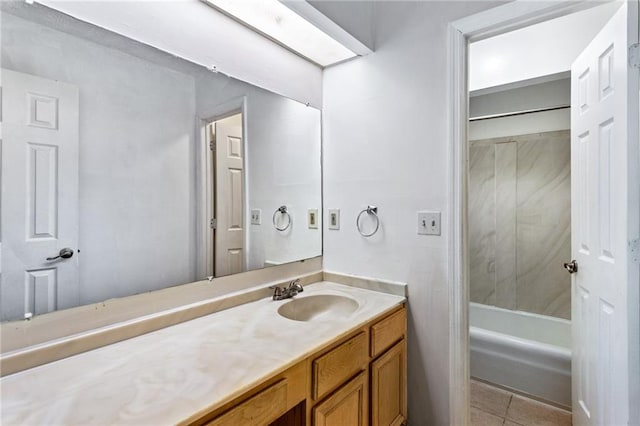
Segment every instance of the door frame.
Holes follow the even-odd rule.
[[[213,122],[238,114],[242,114],[242,131],[244,156],[243,205],[248,206],[249,192],[247,183],[249,178],[247,148],[248,144],[247,115],[247,100],[245,95],[222,103],[209,111],[210,115],[206,118],[198,117],[196,124],[199,136],[197,141],[196,168],[197,200],[196,225],[197,235],[196,260],[197,280],[214,277],[213,271],[214,267],[210,262],[214,255],[214,240],[210,225],[210,219],[214,217],[213,201],[213,193],[214,187],[213,176],[214,166],[209,146],[210,140],[210,134],[207,130],[207,126]],[[248,250],[244,250],[243,261],[243,270],[247,270],[248,260]],[[245,208],[244,217],[245,224],[250,223],[250,213]],[[248,248],[249,234],[245,229],[244,236],[244,245]]]
[[[448,94],[449,152],[448,191],[451,195],[448,206],[448,241],[449,321],[449,413],[450,424],[466,425],[470,423],[469,317],[468,313],[469,297],[467,198],[468,111],[469,103],[467,79],[468,71],[468,44],[473,42],[590,8],[602,4],[585,0],[577,1],[558,0],[551,2],[533,2],[526,0],[516,0],[510,3],[448,23]],[[633,324],[638,322],[638,303],[630,307],[629,321]],[[631,13],[638,14],[638,0],[626,0]],[[638,354],[634,352],[629,371],[638,370]],[[638,396],[638,384],[633,384],[629,397]],[[628,294],[637,300],[638,288]],[[638,96],[640,106],[640,93],[631,89],[631,96]],[[638,323],[629,330],[638,330]],[[629,414],[640,417],[638,412]],[[638,270],[637,263],[631,266]],[[638,135],[638,128],[632,134]]]

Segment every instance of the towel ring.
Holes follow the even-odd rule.
[[[379,228],[380,222],[379,218],[377,214],[378,208],[373,206],[368,205],[366,209],[364,209],[359,213],[357,217],[356,222],[357,229],[360,234],[365,237],[370,237],[377,233]],[[365,213],[374,216],[376,223],[375,228],[372,232],[367,234],[363,232],[360,226],[360,222],[361,216]]]
[[[273,224],[276,230],[280,231],[284,231],[288,229],[290,226],[292,221],[291,218],[290,214],[288,212],[287,207],[284,205],[275,210],[272,219]],[[278,213],[282,214],[287,216],[288,220],[286,226],[282,227],[278,227],[276,223],[276,217]]]

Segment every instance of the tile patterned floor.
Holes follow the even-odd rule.
[[[471,426],[571,426],[572,420],[570,412],[490,386],[486,384],[472,380],[471,385]]]

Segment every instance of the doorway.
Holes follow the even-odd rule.
[[[571,277],[561,266],[571,258],[571,191],[570,118],[568,108],[514,110],[513,101],[530,100],[538,93],[545,104],[553,104],[556,96],[561,103],[570,103],[570,78],[550,82],[535,83],[519,88],[471,97],[469,139],[469,217],[469,250],[471,418],[472,424],[488,421],[499,423],[507,421],[523,425],[546,422],[559,425],[571,425]],[[513,111],[488,117],[478,115],[478,104],[499,105]]]
[[[573,211],[589,212],[591,220],[584,221],[585,214],[572,214],[573,227],[588,221],[587,231],[599,238],[591,240],[591,253],[597,252],[596,260],[584,259],[585,269],[572,276],[573,316],[580,318],[574,323],[573,342],[573,409],[583,409],[576,421],[586,424],[623,424],[639,418],[634,402],[638,397],[639,366],[638,357],[638,266],[627,255],[627,245],[638,237],[638,196],[637,161],[629,162],[620,156],[615,164],[622,164],[616,172],[612,172],[613,157],[622,153],[637,160],[638,114],[638,73],[626,65],[627,45],[638,42],[638,2],[633,0],[621,6],[618,23],[603,27],[616,28],[603,37],[609,37],[610,44],[584,48],[586,53],[579,56],[593,58],[588,67],[574,66],[572,121],[574,129],[587,115],[576,109],[576,105],[583,105],[579,93],[588,94],[586,108],[598,109],[598,104],[614,92],[606,85],[615,70],[624,73],[617,88],[622,97],[613,104],[625,109],[616,118],[593,119],[594,127],[572,133],[572,169],[577,175],[572,184]],[[451,371],[451,424],[465,424],[469,422],[469,387],[468,308],[471,252],[469,243],[470,229],[467,216],[472,206],[468,197],[468,121],[467,49],[469,43],[589,8],[587,2],[570,4],[561,1],[551,7],[540,5],[530,8],[522,2],[513,3],[454,23],[451,27],[451,121],[452,187],[450,263],[451,289]],[[612,229],[616,229],[616,260],[617,266],[608,270],[602,265],[594,274],[594,262],[606,261],[605,235],[613,235]],[[598,202],[590,203],[575,195],[580,182],[589,182],[588,190],[582,193],[598,195]],[[585,233],[573,230],[572,255],[578,256],[580,249],[588,251],[578,237]],[[577,155],[576,147],[585,147],[586,135],[591,135],[593,142],[586,157]],[[615,121],[619,126],[618,140],[626,143],[613,144],[609,125]],[[601,291],[603,281],[616,289],[624,298]],[[617,45],[615,56],[624,60],[614,65],[609,46]],[[615,197],[625,198],[615,207],[616,217],[611,216]],[[594,330],[589,342],[580,328]],[[580,359],[585,356],[593,360],[586,368]],[[587,281],[595,276],[597,282],[593,288]],[[585,296],[575,304],[576,294]],[[581,293],[583,289],[591,289],[589,294]],[[587,163],[591,165],[590,172],[583,165]],[[607,375],[604,371],[616,371]]]
[[[514,408],[503,405],[498,408],[485,404],[487,394],[507,395],[494,387],[503,388],[570,410],[571,400],[571,278],[562,265],[571,259],[571,202],[570,77],[560,73],[556,80],[536,79],[518,83],[519,88],[493,87],[491,93],[479,95],[472,92],[470,96],[468,222],[469,229],[470,359],[471,378],[487,385],[473,382],[471,387],[472,415],[498,416],[515,415],[509,420],[523,423],[519,410],[525,403],[513,396]],[[526,400],[529,406],[539,406]],[[472,60],[471,74],[476,61]]]

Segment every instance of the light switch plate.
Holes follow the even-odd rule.
[[[251,224],[254,225],[261,225],[261,209],[252,209],[251,212]]]
[[[329,209],[328,212],[328,229],[333,230],[339,230],[340,228],[340,210],[338,209]]]
[[[318,209],[308,209],[308,228],[311,229],[318,229]]]
[[[417,215],[417,233],[420,235],[441,235],[441,212],[423,211],[419,211]]]

